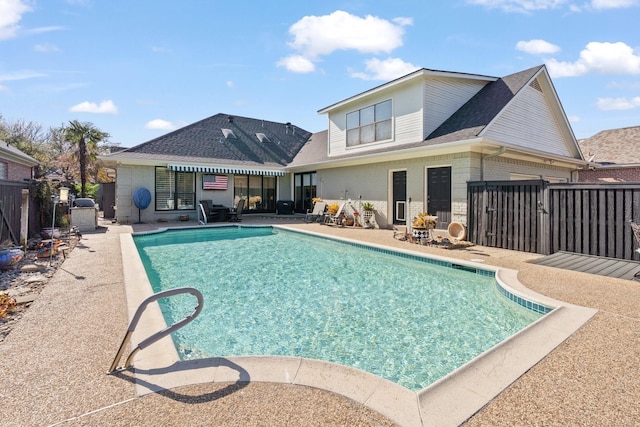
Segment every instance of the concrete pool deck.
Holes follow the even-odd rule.
[[[168,224],[109,225],[107,232],[86,234],[28,311],[0,346],[0,388],[2,425],[311,425],[393,425],[391,421],[351,399],[333,393],[302,385],[253,382],[249,384],[213,383],[185,386],[139,396],[130,376],[105,374],[124,335],[127,323],[127,309],[124,287],[125,277],[120,246],[120,234],[164,226]],[[313,231],[463,260],[484,259],[484,264],[519,270],[519,281],[537,293],[576,305],[596,308],[600,311],[585,325],[467,421],[465,425],[631,425],[639,419],[640,381],[637,362],[640,358],[640,285],[634,282],[560,270],[526,263],[537,255],[479,247],[450,251],[393,240],[391,230],[336,229],[285,218],[254,218],[245,214],[243,223],[278,222]],[[198,383],[209,380],[197,376]]]

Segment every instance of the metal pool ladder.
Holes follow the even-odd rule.
[[[130,323],[124,338],[107,374],[112,374],[117,371],[126,370],[132,366],[133,356],[139,351],[181,328],[195,319],[201,311],[203,306],[203,297],[200,291],[191,287],[181,287],[159,292],[148,297],[139,305]],[[196,297],[197,301],[197,305],[192,313],[181,320],[153,334],[139,343],[130,353],[126,359],[124,365],[120,367],[117,366],[121,359],[127,343],[136,327],[144,311],[149,304],[163,298],[187,293]]]

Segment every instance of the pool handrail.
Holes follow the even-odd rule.
[[[133,356],[139,351],[181,328],[195,319],[201,312],[203,305],[203,297],[201,293],[198,289],[191,287],[181,287],[158,292],[148,297],[140,303],[127,329],[127,331],[118,351],[107,373],[110,374],[130,368],[132,365]],[[143,340],[133,349],[125,360],[124,366],[118,367],[117,366],[122,357],[125,348],[143,313],[149,304],[163,298],[187,293],[196,297],[197,301],[197,305],[192,313],[181,320],[151,335],[147,338]]]

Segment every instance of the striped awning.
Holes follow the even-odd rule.
[[[280,170],[258,169],[253,169],[233,167],[218,167],[196,166],[182,165],[170,164],[169,169],[173,171],[188,172],[218,173],[231,174],[251,175],[274,176],[284,176],[285,172]]]

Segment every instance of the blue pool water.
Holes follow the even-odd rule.
[[[304,357],[334,362],[368,371],[414,390],[422,389],[538,319],[541,315],[504,297],[491,274],[447,267],[413,257],[267,227],[224,227],[172,231],[133,237],[155,292],[184,285],[195,287],[203,293],[205,303],[201,316],[172,336],[182,359],[239,355],[283,355]],[[194,309],[193,297],[185,296],[160,301],[167,324],[179,320]]]

